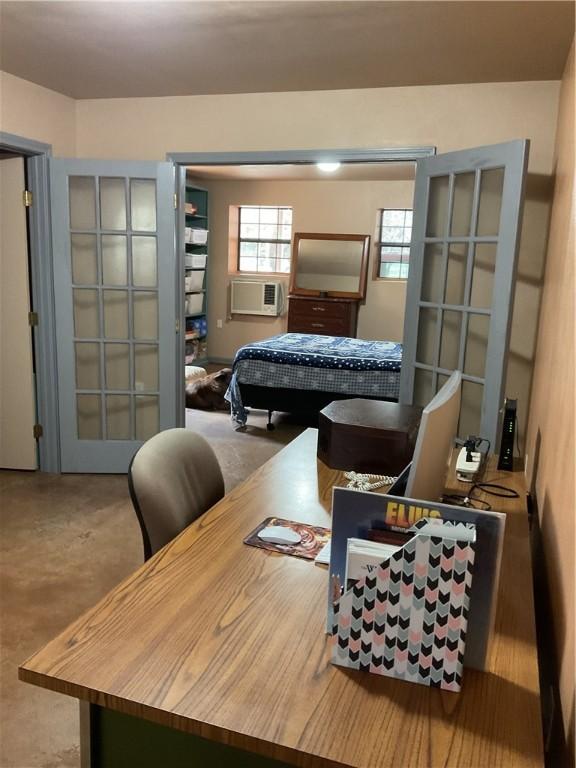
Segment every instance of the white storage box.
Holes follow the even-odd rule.
[[[208,254],[205,253],[201,254],[190,254],[191,263],[186,265],[191,267],[201,269],[206,269],[207,255]]]
[[[202,312],[203,307],[204,293],[199,293],[197,294],[191,294],[187,296],[186,303],[186,313],[190,315],[191,314],[197,314]]]
[[[185,242],[190,244],[201,245],[205,245],[207,242],[208,234],[208,230],[204,229],[198,229],[189,227],[185,227]]]
[[[203,287],[205,272],[204,270],[197,270],[189,273],[185,279],[186,286],[186,290],[193,291],[201,291]]]

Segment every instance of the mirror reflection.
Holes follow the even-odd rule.
[[[296,233],[294,240],[294,256],[291,293],[343,295],[363,299],[365,292],[367,260],[370,237],[366,235],[339,235],[308,233]]]

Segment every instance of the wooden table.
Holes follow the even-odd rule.
[[[307,561],[246,547],[241,540],[269,514],[328,526],[332,485],[342,482],[342,473],[316,462],[316,430],[307,430],[20,668],[21,679],[139,719],[168,726],[167,733],[183,738],[179,731],[252,753],[246,762],[232,760],[231,765],[270,765],[270,758],[296,766],[362,766],[366,768],[427,766],[484,767],[543,766],[543,758],[528,523],[524,500],[492,499],[494,508],[508,512],[497,616],[489,672],[465,669],[462,693],[454,694],[330,665],[325,625],[326,570]],[[523,474],[491,471],[486,477],[523,491]],[[205,761],[206,766],[225,764]]]

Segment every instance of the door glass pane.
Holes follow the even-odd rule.
[[[100,336],[100,318],[98,296],[98,291],[95,289],[73,289],[74,321],[74,333],[77,338],[95,338]]]
[[[100,380],[100,345],[97,343],[75,343],[76,381],[76,385],[77,389],[99,389],[101,385]]]
[[[106,385],[107,389],[113,389],[130,390],[130,346],[127,344],[109,343],[105,345],[105,357]]]
[[[431,302],[440,303],[442,300],[444,275],[443,270],[444,259],[443,258],[443,246],[438,243],[433,244],[425,244],[424,251],[422,281],[422,300]]]
[[[100,210],[101,228],[105,230],[126,230],[126,224],[127,220],[126,211],[126,199],[125,180],[122,178],[110,178],[100,177]]]
[[[134,353],[135,359],[134,363],[135,367],[135,391],[143,391],[158,390],[158,345],[146,345],[136,344],[134,348]]]
[[[472,307],[489,309],[492,305],[492,300],[497,247],[495,243],[478,243],[475,247],[472,275],[470,304]]]
[[[458,432],[459,436],[464,438],[470,435],[474,435],[478,436],[480,434],[481,414],[483,391],[483,385],[467,381],[464,381],[462,385],[462,395],[460,417]]]
[[[131,189],[131,219],[132,229],[138,231],[156,231],[156,184],[154,179],[131,179],[130,183]]]
[[[156,237],[132,236],[132,282],[134,286],[145,287],[155,287],[157,279],[157,252]]]
[[[448,250],[448,264],[445,297],[445,304],[460,305],[465,304],[465,296],[464,298],[467,259],[468,243],[450,243]]]
[[[147,339],[154,340],[158,338],[158,302],[156,292],[144,291],[134,291],[132,295],[133,297],[133,334],[135,339]]]
[[[103,280],[103,285],[127,285],[127,239],[125,235],[101,235],[102,258]]]
[[[461,329],[462,313],[454,311],[444,311],[443,316],[441,342],[439,367],[449,370],[454,370],[458,368]]]
[[[79,439],[90,439],[97,440],[102,438],[101,421],[101,398],[99,394],[77,394],[77,426]]]
[[[436,349],[436,337],[438,317],[438,310],[430,308],[421,308],[419,316],[417,350],[416,358],[418,362],[430,365],[436,365],[435,351]]]
[[[504,168],[487,169],[481,172],[479,210],[478,215],[477,236],[498,236],[504,177]]]
[[[92,230],[96,228],[96,191],[95,178],[90,176],[69,176],[69,194],[70,228],[80,230],[85,229]]]
[[[430,401],[432,397],[432,372],[427,370],[416,368],[414,372],[414,392],[413,403],[422,407],[425,407]]]
[[[104,336],[107,338],[128,339],[128,292],[123,290],[103,290],[104,317]]]
[[[469,317],[464,366],[464,373],[472,376],[485,377],[486,357],[490,324],[490,316],[486,315],[477,315],[471,314]]]
[[[71,234],[72,281],[76,284],[83,285],[94,285],[98,284],[97,250],[96,235],[88,234]]]
[[[146,440],[155,434],[159,431],[159,409],[158,396],[152,395],[136,395],[135,400],[136,434],[136,440]]]
[[[426,236],[431,237],[444,237],[446,229],[446,218],[448,202],[449,180],[449,176],[439,176],[430,178],[427,222],[426,229]]]
[[[106,421],[107,439],[112,440],[127,440],[131,439],[130,417],[130,395],[106,395]]]
[[[451,233],[452,237],[469,236],[471,232],[471,220],[473,204],[473,198],[475,175],[474,171],[469,173],[464,173],[456,174],[454,178],[453,205],[452,210]]]

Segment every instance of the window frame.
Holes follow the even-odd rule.
[[[234,273],[241,275],[276,275],[288,277],[291,273],[292,259],[291,251],[293,235],[293,207],[289,205],[249,204],[240,204],[235,206],[237,215],[235,245],[235,266]],[[291,214],[290,227],[290,235],[289,239],[242,238],[241,234],[242,218],[242,209],[270,209],[278,211],[278,218],[276,226],[286,226],[288,225],[279,223],[279,212],[283,210],[289,210]],[[290,254],[288,260],[288,271],[273,271],[253,269],[242,269],[240,264],[241,254],[241,246],[243,242],[256,243],[267,243],[279,245],[288,245],[290,249]],[[258,266],[259,255],[256,255],[256,265]],[[278,258],[276,255],[276,264],[278,264]],[[259,226],[262,222],[258,222]]]
[[[408,281],[409,262],[409,254],[411,243],[411,238],[409,241],[395,242],[386,240],[382,240],[382,234],[384,214],[391,211],[401,211],[405,213],[410,212],[413,216],[413,208],[407,207],[386,207],[378,209],[377,226],[377,236],[375,244],[375,252],[373,280],[398,281]],[[382,262],[382,250],[387,247],[392,248],[408,248],[408,259],[404,260],[401,253],[398,261]],[[381,267],[383,263],[405,265],[408,267],[406,275],[396,277],[387,275],[381,275]],[[405,221],[402,229],[407,229]],[[412,223],[409,228],[412,230]]]

